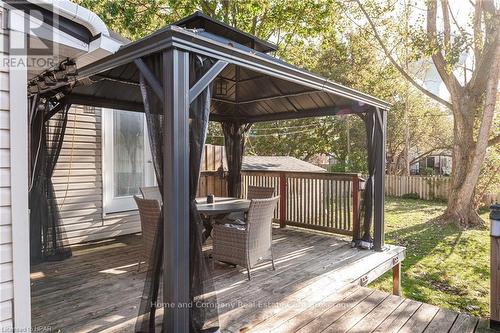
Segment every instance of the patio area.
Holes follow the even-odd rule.
[[[409,306],[416,311],[418,303],[361,287],[366,285],[402,261],[405,255],[403,247],[389,246],[382,252],[352,248],[349,238],[291,227],[283,228],[273,228],[273,240],[275,255],[276,271],[267,263],[252,269],[252,279],[248,282],[245,269],[215,262],[215,281],[219,309],[219,324],[224,332],[254,331],[263,332],[273,329],[286,332],[294,331],[303,327],[302,331],[319,332],[335,322],[340,325],[329,327],[343,332],[354,326],[380,304],[386,315],[376,317],[381,323],[394,309]],[[128,235],[74,247],[74,257],[62,262],[48,262],[31,267],[33,326],[50,326],[52,331],[71,332],[116,332],[131,331],[137,314],[145,273],[136,271],[141,251],[141,235]],[[211,251],[210,240],[204,248],[206,254]],[[428,317],[433,311],[425,310]]]
[[[35,149],[32,157],[35,180],[48,179],[48,185],[39,181],[31,192],[32,261],[45,263],[32,266],[32,299],[33,325],[71,332],[131,331],[137,317],[144,318],[143,330],[151,331],[157,319],[165,332],[184,332],[217,325],[197,317],[185,304],[209,293],[202,282],[208,280],[202,257],[212,251],[211,243],[203,244],[198,232],[200,207],[195,205],[195,196],[204,196],[201,164],[209,120],[219,122],[224,136],[226,170],[220,169],[228,197],[242,199],[248,184],[274,188],[274,197],[248,202],[247,227],[233,234],[238,246],[218,246],[231,237],[215,229],[213,255],[221,260],[252,268],[252,281],[247,281],[247,271],[214,262],[219,326],[225,331],[263,331],[284,326],[293,318],[318,316],[318,309],[355,287],[363,287],[387,271],[393,270],[395,294],[399,293],[401,264],[406,249],[384,244],[384,189],[386,129],[388,102],[340,85],[295,67],[269,55],[277,47],[197,12],[140,40],[123,47],[114,54],[79,69],[74,83],[67,89],[67,83],[32,96],[31,104],[36,114],[32,136],[42,142],[52,142],[50,150],[43,150],[48,156],[38,159]],[[358,115],[365,125],[368,169],[366,180],[355,174],[278,172],[271,174],[251,173],[245,176],[241,171],[246,137],[254,123],[337,115]],[[63,204],[70,185],[69,175],[77,177],[78,190],[95,189],[92,199],[80,193],[84,200],[62,210],[64,223],[59,220],[59,203],[54,199],[52,177],[60,152],[69,146],[64,141],[70,105],[84,105],[83,119],[93,129],[101,126],[93,108],[99,108],[103,115],[102,123],[117,110],[144,113],[144,121],[111,128],[123,139],[111,139],[104,133],[101,144],[86,145],[92,161],[77,175],[68,169],[56,176],[66,176]],[[107,225],[102,216],[112,213],[130,212],[136,209],[133,196],[146,181],[148,171],[160,186],[158,193],[164,208],[162,216],[158,204],[150,216],[140,209],[142,231],[148,240],[145,220],[160,221],[163,230],[154,241],[151,273],[152,286],[142,296],[145,273],[137,272],[141,239],[133,235],[118,237],[114,233],[131,234],[139,229],[112,227],[98,238],[76,239],[91,242],[73,247],[73,258],[64,241],[70,238],[87,237],[95,224]],[[273,230],[275,272],[270,264],[254,267],[252,263],[270,255],[269,225],[274,206],[274,219],[282,228]],[[123,138],[144,138],[147,126],[150,156],[143,155],[154,170],[144,167],[144,178],[135,166],[144,164],[132,156],[142,156],[146,139],[133,144]],[[163,287],[161,294],[172,308],[156,318],[148,318],[157,291]],[[241,244],[252,244],[256,253],[237,251]],[[53,129],[50,134],[37,130],[50,123]],[[250,232],[252,227],[269,223],[258,232]],[[92,156],[104,159],[99,166]],[[235,261],[223,259],[236,254]],[[349,306],[359,303],[348,299]],[[165,272],[158,284],[162,267]],[[87,129],[77,135],[88,135]],[[50,161],[42,168],[42,161]]]

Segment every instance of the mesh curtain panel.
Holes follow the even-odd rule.
[[[224,142],[227,162],[228,170],[227,182],[228,186],[228,195],[231,197],[241,197],[241,172],[245,141],[245,135],[249,130],[252,124],[242,124],[231,122],[223,122],[222,127],[224,135]]]
[[[161,209],[160,220],[158,224],[158,229],[154,238],[154,244],[147,267],[144,283],[143,294],[140,304],[135,329],[136,332],[155,332],[157,322],[160,326],[163,321],[161,317],[156,318],[157,304],[162,301],[162,294],[160,290],[161,285],[163,250],[163,203]],[[140,75],[140,89],[142,94],[149,139],[150,148],[157,182],[163,201],[163,137],[164,118],[162,102],[146,82],[142,75]],[[157,54],[144,59],[147,65],[159,81],[163,84],[161,75],[163,63],[161,54]]]
[[[191,332],[212,332],[218,330],[217,300],[213,283],[213,275],[208,260],[208,256],[203,255],[202,246],[204,239],[202,233],[202,221],[195,202],[200,173],[201,161],[208,131],[212,85],[211,83],[191,104],[189,109],[190,115],[189,138],[190,146],[189,167],[190,171],[189,190],[190,212],[190,300],[193,305],[190,314]],[[194,55],[190,55],[190,86],[194,85],[213,65],[211,59]],[[211,325],[206,325],[207,319],[211,319]]]
[[[190,124],[189,135],[190,147],[189,166],[190,170],[189,191],[190,208],[189,231],[190,302],[192,302],[190,310],[190,332],[210,332],[218,329],[217,302],[215,296],[211,267],[202,251],[202,224],[200,216],[197,210],[195,199],[200,172],[201,159],[208,128],[211,94],[211,85],[201,93],[190,106]],[[156,332],[155,319],[156,305],[159,299],[161,286],[163,237],[163,213],[157,234],[151,262],[148,268],[139,312],[136,324],[136,332]],[[140,85],[144,103],[153,161],[159,186],[163,196],[163,127],[164,119],[162,102],[141,75]],[[190,80],[192,84],[205,74],[212,64],[210,60],[202,57],[190,55]],[[163,84],[162,75],[162,55],[158,54],[143,60],[159,81]],[[163,322],[162,318],[156,318],[157,323]],[[210,320],[210,326],[206,323]]]
[[[65,103],[64,99],[56,102],[34,95],[30,101],[30,131],[29,135],[30,147],[30,168],[31,174],[29,192],[30,224],[30,251],[32,264],[47,261],[63,260],[71,256],[71,251],[69,247],[65,247],[62,240],[63,232],[60,223],[59,209],[56,199],[52,181],[52,177],[62,146],[67,123],[70,104]]]
[[[369,112],[360,116],[365,124],[367,147],[367,154],[368,176],[366,180],[361,209],[361,224],[362,222],[361,231],[362,235],[361,239],[354,239],[353,243],[357,246],[365,248],[371,248],[373,245],[373,240],[371,232],[373,217],[374,178],[377,155],[376,153],[377,149],[375,137],[375,126],[376,116],[374,112]]]

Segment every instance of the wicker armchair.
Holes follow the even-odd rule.
[[[247,195],[247,199],[257,199],[272,198],[274,194],[275,190],[274,187],[268,187],[252,186],[248,186]]]
[[[247,193],[247,199],[259,199],[272,198],[276,189],[272,187],[248,186]],[[220,223],[235,223],[237,220],[242,221],[245,219],[245,212],[235,212],[229,214],[222,219],[217,222]]]
[[[153,186],[149,187],[141,187],[140,190],[142,195],[144,199],[155,200],[156,200],[161,203],[162,201],[161,193],[160,192],[158,186]]]
[[[147,265],[150,261],[153,250],[155,237],[158,229],[160,216],[160,204],[158,200],[152,199],[143,199],[137,196],[133,196],[138,207],[140,218],[142,234],[143,244],[143,258]],[[140,269],[141,260],[139,260],[138,269],[139,271]]]
[[[246,224],[215,224],[213,231],[213,258],[216,260],[246,267],[249,281],[250,279],[250,268],[252,268],[261,260],[271,260],[273,269],[275,269],[272,250],[272,219],[279,197],[273,197],[265,199],[256,199],[252,200],[246,220]]]

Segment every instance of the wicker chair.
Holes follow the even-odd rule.
[[[150,261],[153,250],[155,237],[158,229],[160,216],[160,204],[157,200],[153,199],[143,199],[137,196],[133,196],[138,207],[140,218],[142,234],[143,244],[143,258],[147,265]],[[138,272],[140,269],[141,259],[138,265]]]
[[[156,200],[161,203],[162,201],[161,193],[160,192],[158,186],[152,186],[150,187],[141,187],[140,190],[144,199],[155,200]]]
[[[256,199],[252,200],[246,220],[246,224],[215,224],[213,231],[213,256],[214,260],[246,267],[249,281],[250,279],[250,268],[252,268],[259,262],[266,259],[271,260],[273,269],[275,269],[272,250],[272,219],[279,197],[274,197],[265,199]]]
[[[247,193],[247,199],[262,199],[269,198],[273,197],[275,191],[276,190],[272,187],[248,186]],[[245,219],[245,212],[235,212],[229,214],[222,219],[217,222],[220,223],[235,223],[237,220],[242,221]]]
[[[247,199],[260,199],[269,198],[273,197],[275,191],[274,187],[268,187],[252,186],[248,186],[247,195]]]

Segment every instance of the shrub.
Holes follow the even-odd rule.
[[[407,193],[402,195],[401,198],[408,199],[420,199],[420,197],[418,193],[411,192],[413,193]]]

